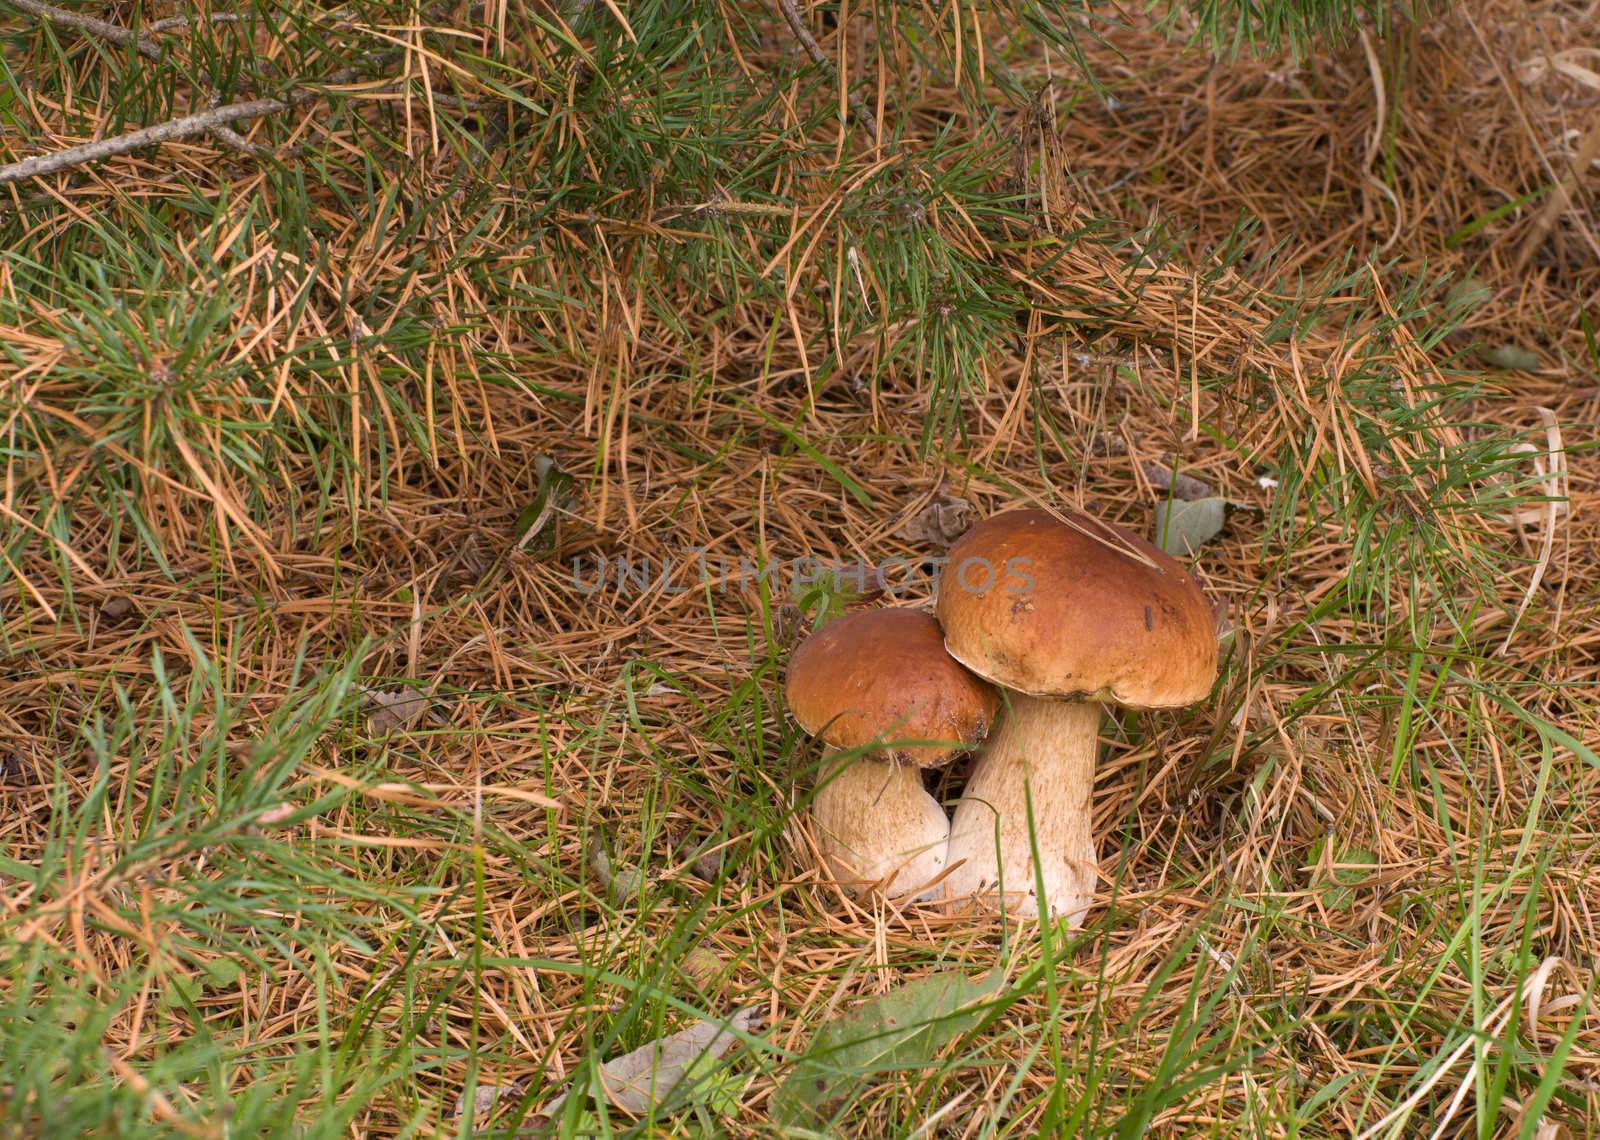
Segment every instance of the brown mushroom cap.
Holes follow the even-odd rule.
[[[791,713],[800,726],[835,748],[860,748],[878,739],[962,742],[962,746],[915,745],[882,751],[884,756],[925,767],[937,767],[984,738],[998,708],[996,690],[954,661],[945,649],[943,632],[935,619],[926,613],[898,608],[855,612],[830,622],[795,649],[789,665],[786,694]]]
[[[1213,614],[1198,584],[1180,563],[1130,531],[1079,512],[1025,509],[1006,512],[975,524],[951,549],[939,583],[937,610],[951,655],[981,676],[1001,686],[1037,697],[1114,703],[1141,708],[1177,707],[1207,695],[1217,672],[1217,645]]]

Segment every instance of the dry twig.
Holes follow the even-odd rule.
[[[286,99],[265,98],[221,106],[121,135],[47,154],[39,155],[0,168],[0,185],[44,176],[75,166],[99,161],[165,142],[176,141],[207,133],[229,123],[276,114],[316,97],[318,93],[304,92]]]
[[[120,45],[132,44],[142,57],[158,61],[162,55],[162,49],[148,37],[190,26],[192,20],[187,16],[171,17],[151,24],[144,35],[106,21],[35,0],[0,0],[50,23],[76,29],[88,35],[97,36]],[[229,127],[218,123],[199,130],[209,134],[225,147],[254,158],[270,153],[270,149],[253,143]],[[210,23],[237,23],[238,15],[231,13],[215,13],[210,19]],[[200,71],[201,80],[208,86],[212,83],[208,73]],[[25,173],[16,173],[16,180],[31,176]],[[32,176],[36,176],[47,171],[36,171]],[[0,185],[8,180],[0,177]],[[93,161],[92,157],[80,161]]]
[[[58,26],[67,27],[122,45],[133,44],[140,55],[155,61],[161,57],[161,47],[133,31],[94,17],[64,9],[36,0],[0,0],[4,3]]]
[[[316,89],[301,89],[282,97],[269,97],[215,107],[203,112],[171,120],[165,123],[55,152],[34,156],[0,168],[0,185],[41,177],[69,168],[129,153],[150,146],[216,132],[234,122],[273,115],[321,98],[326,92],[320,87]],[[326,87],[349,82],[357,76],[355,69],[345,69],[326,81]],[[254,145],[230,131],[236,141],[249,147]]]
[[[194,22],[189,15],[176,15],[152,22],[147,28],[148,34],[159,35],[174,31],[186,29]],[[212,24],[235,24],[240,21],[237,13],[211,13],[204,22]]]
[[[795,5],[794,0],[776,0],[786,22],[813,62],[831,75],[837,76],[837,70],[805,25]],[[852,112],[864,126],[876,144],[882,141],[881,133],[875,116],[860,97],[853,93],[848,93],[846,97]]]

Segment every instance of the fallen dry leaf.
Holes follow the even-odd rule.
[[[1176,473],[1169,467],[1156,463],[1148,462],[1141,465],[1142,470],[1154,489],[1161,491],[1171,491],[1175,498],[1184,501],[1194,501],[1209,498],[1214,494],[1213,488],[1202,480],[1180,472]]]
[[[524,1090],[521,1082],[514,1081],[504,1084],[480,1083],[475,1087],[472,1109],[472,1119],[476,1118],[492,1111],[501,1100],[517,1100],[522,1097]],[[466,1094],[464,1090],[457,1098],[452,1113],[452,1118],[458,1119],[464,1115],[466,1108]]]
[[[942,549],[948,547],[967,530],[970,524],[967,517],[972,511],[972,504],[965,499],[950,495],[942,487],[934,493],[933,498],[894,533],[912,543],[926,543]]]
[[[400,729],[407,728],[427,711],[429,699],[428,694],[406,689],[382,690],[365,690],[365,695],[375,707],[368,717],[369,733],[374,736],[383,736]]]
[[[1194,557],[1202,546],[1217,536],[1225,526],[1228,504],[1221,498],[1206,498],[1190,501],[1179,498],[1158,503],[1155,508],[1154,529],[1155,544],[1167,553],[1177,557]]]
[[[603,1062],[598,1069],[598,1089],[609,1105],[637,1118],[647,1114],[653,1107],[662,1105],[688,1077],[700,1078],[708,1075],[709,1063],[720,1059],[738,1041],[738,1034],[752,1032],[757,1026],[755,1009],[749,1008],[737,1011],[724,1021],[702,1020],[678,1032],[648,1043],[619,1057]],[[546,1119],[555,1116],[572,1092],[560,1095],[540,1112]]]
[[[607,853],[601,838],[592,836],[588,849],[589,863],[596,878],[615,905],[624,906],[636,899],[645,882],[645,874],[641,869],[625,864],[615,865]]]
[[[280,804],[262,811],[257,817],[255,821],[258,826],[266,827],[279,825],[291,817],[297,809],[294,804]]]
[[[1516,67],[1517,78],[1525,85],[1532,85],[1542,81],[1552,72],[1561,74],[1587,87],[1600,90],[1600,73],[1578,62],[1585,59],[1592,61],[1600,60],[1600,49],[1589,47],[1578,47],[1527,59]]]

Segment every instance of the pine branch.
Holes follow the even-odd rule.
[[[837,70],[803,22],[793,0],[776,0],[785,20],[812,60],[829,75],[837,76]],[[853,93],[847,93],[848,103],[853,113],[865,128],[875,143],[882,143],[882,136],[875,116],[860,97]]]
[[[161,143],[180,140],[196,136],[233,122],[280,113],[305,99],[264,98],[241,103],[224,105],[157,125],[99,141],[29,158],[0,168],[0,185],[45,176],[70,167],[99,161]]]
[[[75,166],[100,161],[161,143],[181,140],[219,130],[234,122],[274,115],[323,97],[325,93],[321,88],[300,90],[283,97],[270,97],[224,105],[117,136],[47,154],[34,156],[0,168],[0,185],[41,177]],[[340,71],[326,81],[326,86],[346,83],[358,77],[359,72],[353,68]],[[240,142],[249,143],[236,135]]]
[[[147,26],[148,33],[157,35],[189,28],[193,22],[190,16],[177,15],[155,21]],[[235,13],[212,13],[204,22],[214,25],[223,24],[237,24],[241,18]]]
[[[37,0],[0,0],[5,4],[56,25],[71,28],[125,46],[132,43],[141,56],[156,61],[162,56],[158,45],[133,31],[91,16],[71,11]]]

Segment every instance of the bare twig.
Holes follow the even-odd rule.
[[[272,153],[272,148],[253,143],[230,127],[216,126],[208,131],[212,138],[223,145],[240,153],[255,157],[263,157]]]
[[[210,132],[229,123],[279,113],[306,99],[263,98],[242,103],[229,104],[121,135],[47,154],[35,156],[0,168],[0,185],[43,176],[74,166],[103,160],[161,143],[179,140]]]
[[[165,123],[48,154],[38,155],[0,168],[0,185],[40,177],[71,167],[129,153],[150,146],[214,132],[234,122],[272,115],[323,97],[324,91],[320,88],[298,90],[284,97],[270,97],[215,107],[203,112],[171,120]],[[349,82],[359,74],[355,69],[346,69],[329,78],[326,86]]]
[[[39,0],[0,0],[0,2],[54,24],[75,29],[86,34],[99,37],[120,45],[133,44],[140,55],[152,60],[160,59],[163,51],[149,36],[187,27],[192,22],[188,16],[175,16],[152,24],[141,34],[97,18],[57,7]],[[229,148],[256,157],[270,153],[270,149],[251,143],[229,127],[218,125],[207,130],[220,143]],[[230,13],[212,14],[211,23],[238,22],[238,15]],[[209,77],[202,71],[206,83],[210,83]]]
[[[59,26],[67,27],[111,41],[120,45],[134,44],[140,55],[153,60],[161,58],[161,50],[158,45],[133,31],[94,17],[60,8],[37,0],[0,0],[0,2]]]
[[[146,27],[147,34],[158,35],[187,28],[194,22],[190,16],[178,15],[155,21]],[[238,23],[240,18],[237,13],[212,13],[205,22],[212,24]]]
[[[791,30],[804,47],[811,59],[831,75],[838,75],[832,62],[825,54],[802,20],[793,0],[777,0],[778,5]],[[882,142],[882,137],[875,116],[862,100],[855,93],[848,93],[847,98],[851,110],[872,137],[874,142]]]

